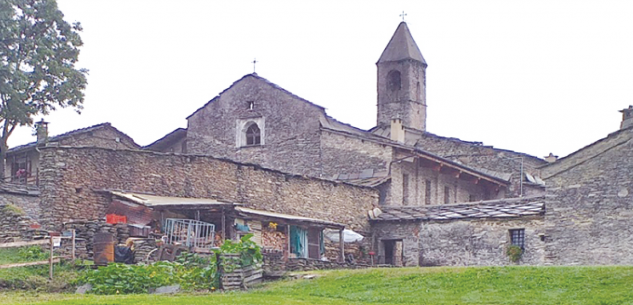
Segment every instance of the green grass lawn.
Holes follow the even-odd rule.
[[[281,281],[269,283],[260,288],[248,292],[197,294],[183,294],[172,296],[138,295],[118,296],[82,296],[70,294],[43,294],[12,292],[0,294],[0,304],[150,304],[155,305],[172,304],[633,304],[633,267],[521,267],[417,268],[374,269],[345,271],[341,270],[318,272],[320,277],[310,280]]]

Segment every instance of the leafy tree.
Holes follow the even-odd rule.
[[[17,126],[31,126],[35,115],[45,115],[59,107],[72,107],[79,113],[83,107],[87,70],[75,68],[79,53],[79,48],[83,43],[78,33],[82,30],[81,25],[77,22],[72,25],[63,20],[63,13],[59,10],[55,0],[0,0],[0,161],[0,175],[4,176],[4,162],[8,148],[7,141]]]

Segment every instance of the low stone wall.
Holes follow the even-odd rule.
[[[0,183],[0,205],[5,204],[12,204],[22,209],[27,216],[38,221],[41,214],[40,203],[40,198],[39,196],[40,192],[38,187],[34,185],[19,184],[11,183]]]
[[[92,259],[94,255],[93,249],[94,235],[97,233],[111,233],[117,241],[117,244],[124,244],[129,237],[129,232],[127,224],[115,224],[115,225],[107,223],[104,221],[98,220],[96,221],[77,221],[65,223],[63,227],[63,231],[73,229],[75,230],[77,239],[85,240],[84,247],[86,248],[79,250],[79,245],[77,246],[78,250],[85,254],[85,258]]]
[[[287,272],[336,269],[358,269],[372,267],[367,264],[345,262],[341,263],[336,261],[326,261],[314,259],[300,258],[291,258],[286,260],[285,261],[281,252],[275,253],[265,253],[263,261],[264,277],[281,277]]]
[[[0,243],[20,241],[32,240],[34,236],[41,232],[38,229],[38,225],[30,218],[17,206],[9,204],[0,204]],[[46,236],[46,231],[42,233]]]

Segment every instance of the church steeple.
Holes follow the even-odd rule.
[[[425,130],[426,122],[426,115],[425,72],[427,65],[405,22],[401,22],[396,30],[377,63],[378,71],[378,113],[377,121],[378,125],[389,124],[393,118],[400,118],[404,126],[420,130]]]

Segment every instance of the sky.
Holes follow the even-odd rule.
[[[299,96],[324,107],[331,117],[362,129],[369,129],[376,124],[376,62],[399,24],[402,11],[406,13],[405,20],[427,63],[427,130],[438,135],[472,141],[542,157],[551,153],[563,157],[619,129],[621,111],[633,102],[633,1],[562,1],[492,1],[486,0],[466,1],[181,1],[57,0],[68,22],[80,21],[84,29],[81,35],[84,42],[77,67],[90,69],[83,112],[80,116],[70,109],[59,110],[46,117],[51,136],[108,121],[142,145],[149,144],[177,128],[187,126],[186,117],[243,76],[253,72],[253,60],[257,58],[256,73]],[[32,128],[24,127],[15,131],[8,143],[13,146],[33,141]]]

